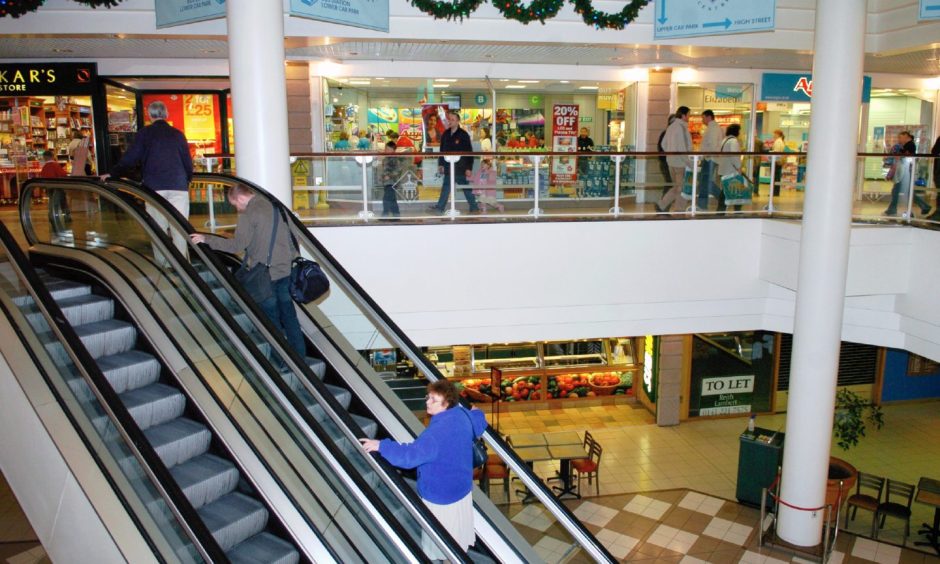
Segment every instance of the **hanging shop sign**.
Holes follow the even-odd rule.
[[[613,111],[623,111],[624,105],[624,91],[620,91],[613,94],[602,94],[597,96],[597,108],[599,109]]]
[[[940,19],[940,0],[919,0],[919,13],[918,20],[935,20]]]
[[[474,100],[477,105],[485,105],[487,101],[487,97],[484,93],[478,93],[474,95]]]
[[[163,28],[181,25],[195,22],[222,18],[226,17],[226,9],[225,0],[157,0],[154,4],[157,28]]]
[[[654,39],[663,39],[744,33],[775,30],[775,0],[657,0],[654,5]]]
[[[316,20],[323,21],[385,32],[389,31],[389,0],[290,0],[290,15]]]
[[[553,108],[552,129],[553,138],[552,151],[559,152],[577,153],[577,139],[579,123],[579,106],[575,104],[555,104]],[[575,182],[577,178],[577,157],[557,156],[552,158],[551,165],[551,183],[566,182]]]
[[[725,376],[702,379],[700,392],[699,411],[699,416],[709,416],[748,413],[752,411],[752,400],[754,389],[755,375],[740,375],[738,376]]]
[[[765,101],[800,102],[810,102],[812,97],[812,89],[813,83],[811,74],[767,73],[762,74],[761,99]],[[869,103],[871,95],[871,77],[865,76],[863,78],[862,103]]]
[[[11,64],[0,64],[0,95],[7,96],[74,95],[94,95],[97,79],[97,63],[13,63]]]

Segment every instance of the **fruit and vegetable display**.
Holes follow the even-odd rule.
[[[461,394],[472,401],[481,402],[491,402],[498,398],[506,402],[513,402],[548,399],[570,399],[608,395],[625,395],[632,386],[632,373],[605,372],[573,374],[547,376],[547,389],[542,390],[541,376],[523,376],[512,378],[503,378],[498,389],[494,389],[490,378],[469,378],[461,381],[462,389]]]

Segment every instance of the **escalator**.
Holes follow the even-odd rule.
[[[56,180],[24,185],[24,192],[40,187],[50,195],[49,210],[31,206],[29,198],[22,198],[21,220],[30,246],[30,261],[48,270],[45,279],[58,294],[76,333],[88,344],[91,361],[113,377],[121,402],[178,487],[192,497],[195,511],[224,551],[242,549],[256,560],[244,560],[239,552],[231,557],[237,561],[428,561],[420,544],[425,535],[455,562],[465,560],[448,536],[435,532],[433,518],[413,494],[408,497],[403,483],[388,487],[376,462],[353,446],[356,436],[375,431],[375,422],[347,415],[343,407],[353,400],[348,391],[322,384],[289,386],[289,374],[322,374],[322,360],[280,357],[269,343],[243,333],[244,317],[219,301],[197,272],[210,271],[192,255],[186,262],[156,225],[130,201],[92,181]],[[318,537],[328,549],[307,546],[292,558],[277,541],[285,538],[311,546]],[[225,452],[239,460],[226,464]]]
[[[357,350],[388,347],[402,349],[425,379],[432,381],[443,378],[436,369],[292,214],[288,212],[291,230],[301,247],[302,254],[320,263],[331,280],[331,291],[326,298],[316,303],[298,307],[298,316],[308,341],[308,355],[322,361],[315,376],[319,381],[348,390],[352,396],[351,411],[376,422],[378,436],[406,442],[413,440],[424,428],[412,412],[362,358]],[[491,452],[499,456],[541,503],[539,510],[562,538],[560,544],[569,546],[564,556],[574,561],[613,561],[613,557],[548,489],[498,435],[489,430],[485,436]],[[474,492],[478,541],[474,548],[491,555],[498,554],[501,561],[533,561],[546,557],[532,549],[531,531],[520,532],[504,509],[499,509],[480,491]],[[221,295],[224,289],[230,297],[227,307],[246,298],[231,280],[226,268],[217,258],[207,257],[206,264],[211,267],[214,291]],[[282,205],[259,187],[236,177],[202,174],[197,179],[202,186],[212,186],[216,194],[224,193],[226,188],[236,183],[246,184],[277,206]],[[153,198],[133,183],[113,182],[114,187],[144,201]],[[190,231],[191,227],[171,209],[163,209],[167,217],[177,229]],[[288,348],[276,331],[266,338],[274,348],[284,351]]]

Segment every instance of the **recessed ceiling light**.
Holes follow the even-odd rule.
[[[388,80],[385,78],[377,77],[375,78],[373,79],[375,80]]]
[[[515,84],[506,85],[507,90],[508,89],[525,89],[526,85]]]
[[[370,85],[371,83],[370,81],[366,80],[351,80],[350,79],[349,84],[354,85]]]
[[[597,86],[579,86],[578,88],[582,90],[597,90],[600,88]]]
[[[436,79],[437,82],[446,83],[453,83],[458,81],[457,79],[447,78],[440,78]]]
[[[500,82],[507,82],[510,80],[508,79],[499,79]]]
[[[447,88],[451,85],[450,84],[446,84],[434,83],[433,86],[435,88]]]
[[[516,82],[520,83],[525,84],[536,84],[540,82],[539,80],[519,80]]]
[[[560,83],[565,84],[567,84],[571,82],[568,80],[561,80]]]

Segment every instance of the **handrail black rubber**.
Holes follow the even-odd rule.
[[[413,360],[418,359],[424,368],[426,373],[434,377],[435,381],[445,378],[402,330],[384,311],[319,241],[283,203],[261,187],[250,181],[232,175],[213,173],[195,173],[193,180],[210,181],[217,178],[219,182],[231,184],[242,183],[264,197],[274,205],[283,208],[294,225],[294,233],[300,233],[306,242],[312,245],[328,264],[372,311],[397,337],[408,351]],[[608,551],[567,507],[556,499],[545,484],[535,477],[531,469],[499,435],[488,426],[484,434],[488,442],[507,455],[513,463],[513,472],[530,474],[536,485],[550,499],[554,499],[553,508],[566,517],[584,538],[594,542],[594,548],[611,562],[617,562],[616,558]],[[468,405],[465,400],[461,400],[464,405]]]
[[[131,441],[130,448],[137,453],[159,482],[157,489],[166,493],[165,502],[176,510],[185,521],[180,529],[191,533],[190,539],[211,562],[228,562],[228,558],[172,476],[103,374],[98,366],[51,295],[43,284],[5,225],[0,224],[0,239],[5,250],[22,274],[33,295],[36,305],[42,313],[48,325],[63,337],[63,345],[88,385],[105,403],[110,413],[109,418]]]

